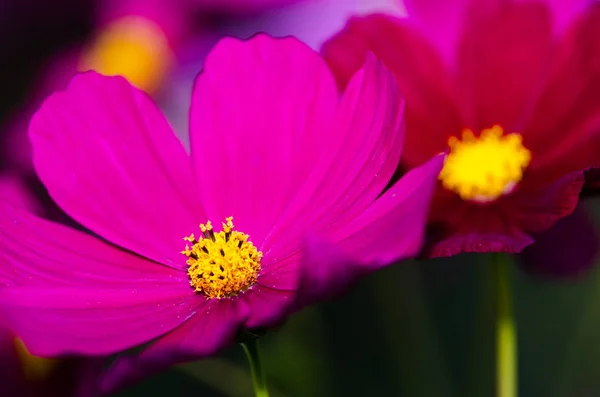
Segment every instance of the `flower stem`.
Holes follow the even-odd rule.
[[[259,349],[259,342],[258,337],[249,341],[241,343],[249,362],[254,385],[255,397],[269,397],[269,393],[266,384],[266,376],[261,363]]]
[[[516,327],[514,315],[511,305],[510,276],[510,269],[511,263],[506,254],[492,254],[494,258],[496,306],[496,379],[497,397],[517,397],[518,393],[517,378],[517,344]]]

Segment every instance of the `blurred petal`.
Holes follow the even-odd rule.
[[[568,172],[585,170],[591,166],[600,166],[600,97],[598,93],[600,89],[600,3],[596,2],[579,18],[567,32],[556,54],[549,82],[538,103],[527,131],[528,136],[536,137],[529,146],[534,152],[539,154],[535,166],[536,178],[540,184],[553,180]]]
[[[438,53],[424,37],[404,20],[387,15],[375,14],[369,16],[353,18],[349,21],[344,29],[324,45],[322,51],[340,86],[344,88],[352,76],[362,65],[368,51],[373,52],[394,75],[399,91],[407,101],[405,116],[407,132],[403,161],[412,167],[423,164],[434,154],[446,150],[448,136],[460,133],[462,126],[462,122],[453,98],[450,76]],[[435,117],[431,117],[432,109],[435,109]]]
[[[497,10],[502,0],[403,0],[410,22],[419,28],[431,44],[435,46],[443,56],[448,66],[452,67],[455,62],[455,52],[460,40],[460,36],[464,31],[465,25],[479,22],[480,18],[484,18]]]
[[[467,226],[459,230],[452,230],[449,228],[441,228],[442,231],[434,230],[428,240],[432,243],[427,245],[423,255],[428,258],[448,257],[463,253],[477,252],[482,253],[498,252],[515,253],[521,252],[523,249],[535,241],[532,237],[515,227],[506,225],[500,221],[501,216],[495,216],[477,223],[470,222]],[[439,228],[435,224],[433,228]]]
[[[572,213],[578,204],[581,190],[584,183],[584,176],[582,172],[574,172],[564,176],[558,180],[541,188],[534,187],[530,187],[528,183],[523,183],[520,191],[515,194],[514,200],[511,204],[514,209],[513,217],[519,226],[530,233],[539,233],[544,231],[551,227],[556,221]]]
[[[551,10],[553,18],[553,24],[555,29],[559,34],[563,33],[567,26],[580,16],[595,0],[542,0]]]
[[[533,3],[509,4],[502,7],[488,17],[469,24],[462,37],[458,53],[459,71],[458,79],[464,107],[463,109],[468,127],[476,132],[499,123],[507,132],[522,132],[531,113],[536,100],[546,80],[551,59],[551,49],[552,41],[550,17],[544,5]]]
[[[75,76],[65,92],[56,93],[49,97],[32,119],[29,131],[33,146],[34,162],[38,174],[54,200],[70,215],[83,225],[114,243],[151,259],[180,268],[185,265],[179,252],[183,247],[182,238],[197,228],[197,223],[206,220],[197,199],[190,159],[160,112],[148,97],[134,88],[121,77],[104,77],[92,72]]]
[[[299,309],[317,302],[334,298],[343,293],[357,280],[367,273],[367,269],[361,266],[360,262],[343,252],[339,245],[334,244],[332,240],[316,235],[307,236],[304,248],[298,289],[291,310]]]
[[[527,247],[519,257],[522,266],[526,272],[537,275],[552,277],[567,277],[580,275],[588,270],[592,266],[597,255],[600,236],[597,231],[596,226],[581,203],[572,214],[559,220],[546,232],[536,235],[534,244]]]
[[[521,185],[511,194],[501,198],[495,202],[481,205],[462,201],[457,195],[440,189],[434,199],[430,219],[430,229],[428,233],[428,242],[425,252],[426,257],[439,257],[452,256],[462,252],[501,252],[518,253],[535,241],[532,235],[545,231],[561,218],[570,214],[576,206],[583,181],[582,173],[573,173],[552,184],[540,188],[528,186],[531,178],[526,177]]]
[[[191,319],[178,328],[151,344],[138,354],[120,357],[100,380],[100,388],[102,392],[107,394],[119,389],[132,385],[150,376],[167,369],[172,365],[212,355],[234,342],[235,337],[249,314],[249,308],[242,299],[225,299],[208,301],[200,311]]]
[[[317,159],[333,145],[337,136],[328,131],[333,128],[332,121],[338,96],[332,76],[324,62],[318,54],[294,38],[276,39],[261,34],[245,42],[231,38],[222,40],[207,57],[205,68],[195,83],[190,119],[192,153],[201,190],[201,197],[210,219],[217,223],[232,215],[237,228],[247,233],[259,247],[278,216],[285,208],[294,193],[307,177]]]
[[[404,4],[409,17],[412,22],[417,25],[432,45],[436,46],[449,65],[453,63],[454,55],[457,45],[459,35],[462,29],[463,18],[465,18],[468,4],[472,0],[404,0]]]

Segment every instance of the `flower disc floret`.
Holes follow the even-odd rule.
[[[215,233],[210,221],[200,225],[202,236],[197,239],[193,234],[183,239],[193,245],[187,244],[182,254],[187,256],[188,273],[190,280],[190,284],[196,292],[204,294],[208,299],[219,298],[225,298],[235,296],[248,289],[255,283],[261,268],[260,262],[263,254],[249,240],[249,235],[233,230],[234,226],[230,216],[222,226],[222,231]]]

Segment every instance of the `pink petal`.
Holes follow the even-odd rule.
[[[234,342],[235,337],[249,314],[248,306],[240,299],[211,300],[191,319],[178,328],[151,344],[140,353],[132,356],[124,356],[118,359],[102,378],[100,382],[100,388],[102,392],[107,394],[138,382],[143,379],[167,369],[172,365],[205,357],[212,355]]]
[[[295,197],[274,227],[265,245],[269,250],[271,255],[276,257],[294,250],[305,234],[327,229],[327,234],[360,214],[378,197],[389,182],[397,166],[402,148],[404,133],[402,126],[403,102],[399,96],[391,75],[373,56],[369,56],[363,69],[355,75],[345,92],[337,112],[333,129],[328,132],[331,142],[326,153],[313,166],[313,172],[303,185],[299,187]]]
[[[279,256],[278,251],[270,248],[266,251],[261,264],[262,268],[256,284],[242,296],[250,308],[250,315],[245,324],[246,328],[269,328],[278,324],[283,320],[284,315],[288,314],[298,287],[300,272],[301,253],[298,247],[299,243],[294,241],[288,251]]]
[[[584,183],[584,179],[583,172],[575,172],[567,175],[552,183],[542,187],[530,186],[527,182],[532,179],[529,178],[522,183],[522,188],[511,198],[512,216],[522,229],[531,233],[539,233],[547,230],[557,221],[562,218],[571,214],[579,203],[579,195]]]
[[[534,3],[516,4],[508,3],[487,17],[482,17],[469,24],[462,37],[458,54],[459,70],[458,80],[462,95],[463,109],[467,124],[474,132],[498,124],[502,126],[509,132],[522,132],[546,80],[552,55],[551,50],[552,41],[551,22],[547,10],[543,5]]]
[[[495,202],[482,205],[463,201],[458,195],[440,188],[435,195],[430,216],[426,244],[423,255],[427,257],[445,257],[467,252],[505,252],[514,253],[519,252],[534,241],[530,235],[520,229],[518,222],[513,217],[511,207],[506,205],[506,197],[502,198]]]
[[[407,174],[363,213],[347,225],[330,236],[309,235],[304,250],[298,290],[294,306],[298,308],[318,301],[332,298],[343,292],[361,276],[401,259],[417,255],[423,245],[425,228],[431,199],[437,183],[437,177],[443,165],[444,156],[437,156],[422,166],[414,169]]]
[[[232,215],[237,228],[249,234],[254,243],[260,246],[275,221],[313,168],[316,160],[334,144],[338,136],[329,132],[335,127],[332,123],[338,96],[333,79],[327,67],[318,54],[294,38],[274,39],[261,34],[244,42],[231,38],[222,40],[207,57],[204,71],[196,81],[192,102],[190,121],[192,153],[197,171],[202,201],[211,220],[219,222]]]
[[[103,77],[91,71],[74,77],[65,92],[58,92],[49,97],[32,119],[29,131],[33,147],[34,163],[38,174],[53,198],[65,211],[83,225],[112,242],[154,260],[176,267],[186,266],[179,252],[184,248],[182,238],[197,229],[198,223],[206,219],[198,202],[190,159],[160,112],[146,95],[134,88],[121,77]]]
[[[446,61],[447,65],[453,66],[455,62],[455,53],[459,43],[461,34],[464,30],[465,25],[475,22],[496,10],[503,0],[404,0],[403,2],[409,17],[410,22],[417,26],[430,43],[436,46]]]
[[[467,6],[471,0],[404,0],[403,2],[411,22],[418,26],[422,32],[427,38],[431,44],[435,45],[443,56],[449,66],[453,64],[459,35],[462,30],[463,20],[466,16]]]
[[[556,54],[549,82],[538,103],[526,132],[532,137],[530,145],[532,150],[539,155],[536,164],[540,174],[537,178],[543,183],[551,181],[573,171],[580,171],[595,166],[600,166],[600,104],[600,27],[600,3],[595,3],[568,31]]]
[[[536,242],[525,249],[520,256],[520,261],[523,268],[529,273],[536,275],[548,277],[571,277],[583,275],[591,268],[598,253],[598,241],[600,237],[593,221],[584,207],[580,204],[573,213],[559,220],[549,229],[536,237]]]
[[[366,268],[362,266],[358,260],[348,255],[329,238],[316,235],[309,235],[306,240],[303,252],[300,277],[297,292],[291,310],[297,310],[320,301],[332,299],[343,293],[353,285],[359,278],[367,273]]]
[[[13,287],[0,292],[0,309],[16,334],[20,336],[33,354],[44,356],[50,356],[67,354],[108,355],[145,343],[170,331],[196,313],[193,296],[186,296],[183,288],[175,289],[171,286],[150,285],[142,286],[133,285],[128,287],[104,288],[59,287],[51,289],[42,287]]]
[[[457,195],[439,190],[434,201],[430,218],[430,228],[425,255],[429,257],[451,256],[465,252],[501,252],[518,253],[535,241],[533,235],[545,231],[561,218],[570,214],[576,206],[583,181],[582,173],[565,176],[554,183],[541,188],[533,186],[528,182],[532,179],[528,174],[515,192],[492,203],[482,205],[462,201]]]
[[[339,243],[345,252],[358,260],[371,270],[387,265],[398,260],[416,256],[421,249],[424,241],[425,229],[433,195],[437,185],[437,178],[444,162],[444,155],[437,155],[427,163],[410,171],[388,190],[370,207],[357,218],[333,235],[332,238]]]
[[[570,23],[583,13],[589,6],[593,4],[595,0],[542,0],[549,7],[552,12],[554,29],[558,34],[563,33]]]
[[[118,249],[98,239],[58,224],[45,221],[1,203],[0,212],[0,259],[4,265],[0,269],[0,309],[13,330],[19,335],[34,354],[53,355],[67,353],[108,354],[146,342],[175,328],[195,312],[195,300],[185,274]]]
[[[249,329],[262,328],[269,328],[281,322],[289,312],[289,308],[292,304],[295,296],[295,291],[290,291],[273,289],[260,284],[256,284],[242,296],[250,309],[250,314],[244,326]],[[296,287],[298,282],[296,277]]]
[[[471,253],[475,252],[482,253],[498,252],[513,253],[519,253],[526,247],[535,241],[531,236],[511,226],[504,227],[501,223],[497,222],[499,217],[492,219],[493,227],[483,227],[477,224],[471,225],[472,227],[461,230],[454,230],[446,236],[442,238],[437,238],[430,244],[426,247],[425,256],[429,258],[444,257],[454,256],[463,253]],[[497,232],[492,231],[496,228]],[[490,218],[487,218],[488,223]]]
[[[9,287],[25,285],[33,287],[93,287],[112,288],[122,286],[155,284],[175,287],[180,284],[187,284],[187,275],[183,272],[164,266],[119,249],[97,238],[65,226],[38,218],[20,209],[13,207],[0,199],[0,256],[5,260],[0,268],[0,283]]]
[[[340,86],[345,87],[352,76],[363,65],[367,52],[373,52],[393,73],[400,92],[405,98],[407,103],[405,117],[407,130],[406,145],[403,155],[403,161],[412,167],[423,164],[434,155],[446,150],[448,137],[460,133],[463,126],[458,110],[454,103],[454,94],[449,73],[436,49],[427,41],[423,35],[406,21],[387,15],[374,14],[369,16],[353,18],[349,21],[344,29],[324,45],[322,51],[326,60],[332,69]],[[430,116],[435,112],[435,117]]]
[[[298,276],[299,251],[292,249],[282,252],[280,257],[276,250],[269,249],[261,262],[262,269],[258,278],[257,282],[263,286],[272,289],[283,291],[295,290],[297,286]],[[288,241],[292,247],[296,247],[300,245],[297,241],[293,242]]]

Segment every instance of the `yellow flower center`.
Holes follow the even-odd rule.
[[[172,55],[166,38],[160,27],[150,20],[140,17],[126,17],[113,23],[101,32],[92,45],[85,53],[81,61],[80,70],[93,70],[105,75],[121,75],[128,79],[132,84],[141,89],[150,92],[156,89],[172,60]]]
[[[198,292],[202,293],[208,298],[223,298],[235,296],[248,289],[254,284],[261,269],[260,262],[263,254],[248,240],[249,236],[238,231],[234,231],[233,218],[229,217],[222,225],[222,231],[217,233],[214,232],[210,221],[199,226],[203,236],[197,239],[193,234],[183,239],[193,245],[187,244],[182,254],[187,255],[188,273],[190,280],[190,285]]]
[[[502,127],[496,125],[491,128],[483,130],[480,137],[475,137],[472,131],[467,129],[462,132],[462,141],[452,136],[448,142],[450,150],[439,178],[443,186],[447,189],[455,192],[464,200],[480,202],[489,202],[511,192],[522,179],[524,171],[531,161],[531,152],[522,145],[522,137],[519,133],[504,134]]]

